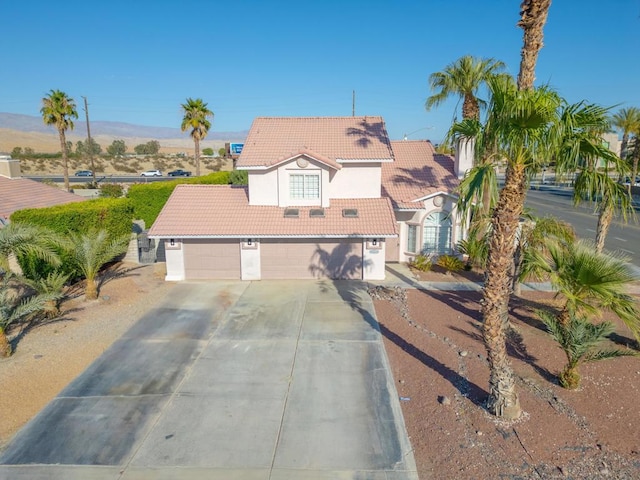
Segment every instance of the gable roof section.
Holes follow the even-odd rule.
[[[254,120],[237,163],[237,168],[269,168],[295,156],[307,152],[315,158],[325,159],[334,165],[346,161],[361,161],[390,162],[394,160],[384,120],[378,116],[366,116],[364,117],[259,117]]]
[[[249,205],[246,187],[239,187],[223,185],[199,185],[183,184],[177,186],[149,231],[150,236],[164,238],[175,237],[226,238],[269,238],[290,237],[294,238],[383,237],[392,237],[397,235],[397,227],[391,203],[388,198],[358,199],[332,199],[330,207],[324,208],[324,217],[310,217],[310,211],[319,207],[295,207],[298,211],[298,218],[284,218],[285,207]],[[358,210],[358,218],[344,218],[342,210],[349,208]]]
[[[0,175],[0,218],[9,218],[14,211],[30,208],[39,208],[87,200],[81,197],[57,188],[32,180],[24,178],[8,178]]]
[[[459,186],[459,181],[454,172],[454,159],[450,156],[436,153],[432,144],[428,141],[422,140],[418,141],[395,141],[391,142],[395,159],[394,163],[382,165],[382,195],[390,198],[395,209],[411,209],[422,208],[416,202],[425,197],[440,192],[451,193]]]

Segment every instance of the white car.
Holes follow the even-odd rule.
[[[161,178],[162,174],[160,170],[147,170],[149,171],[142,172],[140,175],[140,176],[145,177],[153,177],[157,176]]]

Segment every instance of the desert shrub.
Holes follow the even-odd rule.
[[[52,179],[48,178],[41,180],[41,183],[48,185],[52,187],[58,188],[58,185]]]
[[[423,272],[430,271],[432,267],[432,263],[431,258],[425,255],[418,255],[410,262],[410,266],[415,269]]]
[[[467,264],[469,267],[474,266],[485,270],[488,257],[489,244],[486,238],[470,234],[466,240],[462,240],[458,243],[457,248],[459,252],[468,256]]]
[[[452,255],[443,255],[438,258],[436,263],[440,267],[444,269],[449,272],[453,272],[462,270],[465,266],[464,262],[457,257]]]

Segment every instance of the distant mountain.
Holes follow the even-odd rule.
[[[188,137],[188,133],[183,132],[178,128],[143,126],[119,122],[101,121],[90,121],[92,136],[102,135],[119,138],[149,138],[161,140],[166,139],[178,139]],[[44,124],[41,117],[0,112],[0,128],[24,132],[51,133],[56,129]],[[207,140],[222,140],[229,141],[244,140],[249,131],[231,132],[221,132],[213,130],[206,136]],[[76,121],[74,133],[86,132],[86,122]]]

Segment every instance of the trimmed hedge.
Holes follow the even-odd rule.
[[[222,172],[216,172],[205,176],[189,178],[181,178],[173,181],[157,182],[145,184],[137,184],[130,187],[127,195],[133,205],[135,218],[144,220],[145,224],[145,228],[150,228],[174,190],[177,185],[182,184],[230,184],[230,172],[224,171]]]
[[[134,209],[131,200],[124,198],[117,199],[109,198],[100,198],[81,202],[77,202],[44,208],[25,209],[14,212],[9,219],[13,222],[38,225],[62,234],[73,232],[85,233],[91,230],[105,229],[111,238],[116,238],[131,233]]]
[[[10,216],[11,222],[28,224],[40,226],[63,235],[73,232],[84,233],[94,230],[106,230],[110,238],[118,238],[131,234],[134,208],[130,200],[125,198],[102,198],[44,208],[18,210]],[[74,278],[79,275],[71,267],[67,258],[69,254],[60,249],[56,249],[61,256],[62,266],[55,268],[31,256],[25,256],[17,259],[25,275],[29,278],[45,277],[50,272],[60,270]]]

